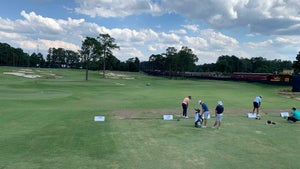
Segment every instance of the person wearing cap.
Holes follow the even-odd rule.
[[[295,124],[295,122],[300,120],[300,111],[298,110],[294,107],[292,108],[291,117],[290,115],[287,119],[287,121],[294,122]]]
[[[221,124],[222,116],[223,118],[223,113],[224,109],[222,101],[218,101],[217,104],[216,108],[215,109],[215,122],[213,126],[211,127],[214,128],[217,126],[217,128],[220,128]]]
[[[262,100],[262,96],[258,96],[254,99],[253,104],[253,109],[252,113],[254,114],[254,113],[256,109],[256,113],[257,117],[261,116],[259,114],[259,108],[261,105]]]
[[[182,114],[184,118],[188,118],[187,113],[188,106],[191,99],[191,96],[187,96],[189,97],[185,97],[182,103],[183,114]]]
[[[202,100],[199,100],[199,104],[200,104],[202,108],[202,112],[201,115],[203,118],[203,126],[202,124],[201,128],[206,128],[207,120],[210,114],[208,107]]]

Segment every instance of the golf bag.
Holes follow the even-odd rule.
[[[198,127],[196,128],[201,127],[203,120],[202,116],[200,114],[200,109],[195,109],[196,113],[195,111],[195,127]]]

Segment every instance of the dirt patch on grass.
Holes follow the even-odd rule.
[[[285,97],[290,98],[294,98],[298,100],[300,100],[300,92],[292,92],[292,90],[290,89],[281,89],[283,90],[278,90],[277,93],[282,96]]]
[[[112,117],[116,119],[148,119],[163,118],[163,115],[173,115],[175,119],[176,118],[181,118],[182,114],[182,110],[178,109],[149,109],[145,110],[116,110],[111,112]],[[249,109],[227,109],[225,108],[224,114],[225,118],[227,116],[234,116],[247,117],[248,113],[249,113],[253,110]],[[287,112],[290,110],[284,109],[279,109],[275,108],[273,109],[261,109],[260,114],[263,116],[277,116],[279,117],[281,112]],[[193,110],[189,110],[188,115],[190,118],[194,118],[195,113]],[[212,110],[211,109],[210,113],[213,118],[214,116],[214,111]]]
[[[113,117],[116,119],[140,119],[144,118],[145,119],[150,118],[148,119],[158,118],[162,118],[164,114],[165,116],[166,114],[170,115],[174,115],[178,116],[179,115],[179,111],[178,110],[164,109],[148,109],[146,110],[118,110],[111,112],[112,117]]]

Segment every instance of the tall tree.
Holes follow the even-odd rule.
[[[184,45],[178,53],[178,57],[177,64],[179,68],[182,73],[183,77],[186,70],[187,71],[193,71],[193,69],[195,66],[195,62],[199,61],[198,60],[198,57],[194,54],[193,53],[192,49],[189,48],[185,46]]]
[[[174,47],[168,47],[166,50],[166,64],[168,65],[169,69],[169,76],[171,77],[173,69],[174,69],[176,61],[177,55],[177,49]]]
[[[77,67],[80,59],[80,57],[78,53],[71,50],[66,50],[65,53],[66,57],[66,61],[67,67],[73,68]]]
[[[1,65],[18,66],[29,66],[30,61],[30,57],[27,52],[25,54],[21,48],[15,48],[10,46],[9,44],[5,43],[0,43],[0,63]]]
[[[233,55],[234,56],[230,56],[226,55],[224,56],[220,56],[217,61],[216,64],[216,70],[219,72],[228,73],[237,72],[241,71],[242,63],[240,60],[240,59]]]
[[[30,66],[33,67],[37,67],[44,66],[45,61],[42,54],[40,53],[36,54],[35,52],[31,54],[30,57]]]
[[[138,58],[136,57],[134,58],[129,58],[126,62],[126,63],[128,66],[128,71],[133,72],[138,72],[139,70],[139,66],[140,62]]]
[[[153,54],[149,57],[149,61],[151,65],[151,69],[155,70],[159,70],[162,71],[166,70],[165,63],[166,65],[166,58],[161,54],[156,54],[158,55]]]
[[[297,75],[300,71],[300,50],[296,57],[296,61],[294,61],[292,66],[294,70],[294,71]]]
[[[106,68],[104,69],[109,70],[119,70],[121,61],[114,56],[110,54],[109,53],[106,57],[105,62],[105,66]],[[103,59],[100,59],[98,65],[102,65],[100,66],[103,67]]]
[[[105,77],[106,63],[105,65],[106,56],[110,54],[111,55],[113,54],[112,50],[114,49],[118,49],[120,48],[117,44],[113,43],[115,42],[115,39],[108,34],[99,34],[98,38],[97,36],[98,41],[100,44],[101,48],[100,49],[99,47],[100,51],[97,51],[100,55],[103,54],[103,75],[104,79]]]
[[[268,68],[271,66],[269,66],[270,62],[270,60],[269,62],[266,58],[260,57],[253,57],[255,58],[251,58],[252,66],[252,72],[257,73],[267,73],[274,72]]]
[[[64,49],[62,48],[57,48],[59,49],[53,48],[49,48],[48,51],[47,57],[46,59],[50,67],[54,67],[58,68],[62,67],[62,66],[64,63]]]
[[[95,56],[95,50],[96,52],[99,48],[99,44],[98,42],[95,38],[87,37],[86,37],[82,44],[81,51],[80,51],[82,58],[82,62],[83,60],[86,70],[86,80],[88,80],[88,71],[90,63],[90,62]]]

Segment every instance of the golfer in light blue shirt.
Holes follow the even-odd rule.
[[[258,96],[254,99],[253,104],[253,115],[256,109],[257,117],[260,116],[259,113],[259,107],[261,106],[262,96]]]

